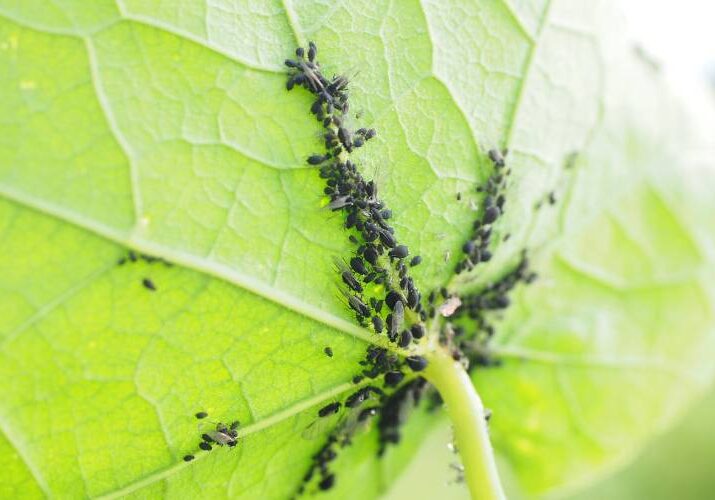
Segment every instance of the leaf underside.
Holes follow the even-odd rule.
[[[307,112],[309,97],[287,94],[282,62],[297,44],[316,39],[326,71],[353,74],[351,105],[379,135],[358,157],[362,171],[375,180],[393,212],[397,235],[424,261],[413,273],[423,291],[447,284],[456,291],[474,290],[512,265],[522,248],[529,248],[541,280],[519,292],[501,322],[492,346],[504,365],[472,372],[477,388],[494,415],[489,427],[497,450],[526,493],[538,493],[576,483],[633,452],[641,442],[680,412],[712,377],[715,224],[702,215],[713,209],[702,173],[699,191],[684,180],[682,150],[702,147],[688,132],[690,122],[650,68],[635,60],[614,31],[611,12],[585,1],[463,2],[213,2],[71,1],[53,2],[0,0],[0,367],[0,497],[85,496],[280,498],[293,494],[321,440],[300,437],[322,405],[348,393],[371,335],[353,323],[338,293],[332,258],[350,253],[341,220],[322,207],[321,181],[304,159],[319,147],[319,128]],[[490,173],[483,149],[507,146],[513,175],[505,218],[495,230],[501,241],[493,261],[455,279],[452,271],[470,231],[475,185]],[[336,498],[376,496],[389,485],[436,416],[419,412],[405,434],[405,443],[378,461],[376,432],[366,432],[339,459]],[[196,447],[198,410],[220,419],[240,419],[243,439],[237,449],[213,451],[186,465],[180,457]],[[129,247],[173,263],[137,261],[117,265]],[[559,202],[533,209],[552,190]],[[157,285],[154,292],[141,285],[145,278]]]

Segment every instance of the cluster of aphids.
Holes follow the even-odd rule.
[[[492,359],[484,347],[494,334],[495,330],[489,319],[489,314],[504,310],[510,305],[511,301],[509,296],[516,286],[520,284],[530,284],[537,278],[537,274],[530,270],[529,260],[525,250],[517,266],[497,281],[490,284],[479,292],[461,297],[462,304],[451,319],[453,323],[449,332],[450,342],[468,359],[470,366],[495,366],[499,364],[497,360]],[[464,319],[468,321],[459,321]]]
[[[134,263],[140,261],[146,262],[147,264],[161,263],[168,267],[172,267],[171,263],[161,258],[145,254],[138,254],[130,249],[127,254],[127,255],[118,259],[117,264],[118,266],[122,266],[127,263]],[[142,286],[152,292],[157,290],[157,286],[153,280],[149,278],[142,278]]]
[[[485,193],[479,216],[474,222],[470,239],[463,245],[462,250],[465,256],[456,266],[455,270],[456,274],[473,269],[477,264],[491,260],[492,254],[489,249],[491,242],[492,226],[504,212],[506,180],[511,171],[506,168],[504,157],[508,154],[506,150],[500,152],[493,148],[488,154],[494,166],[494,171],[485,184],[477,187],[477,192]]]
[[[410,266],[418,265],[422,259],[417,255],[408,260],[409,250],[405,245],[398,244],[389,221],[392,215],[379,198],[374,182],[365,180],[347,156],[353,149],[362,146],[375,135],[375,130],[362,128],[355,131],[350,130],[346,122],[348,111],[348,78],[335,75],[331,80],[324,76],[316,59],[317,51],[315,44],[311,42],[306,52],[302,47],[296,50],[297,58],[284,61],[291,70],[287,85],[288,91],[298,84],[316,96],[310,110],[324,126],[325,153],[311,155],[306,162],[317,167],[326,184],[324,192],[330,199],[328,206],[332,211],[342,211],[345,215],[345,228],[349,230],[349,240],[358,246],[356,254],[347,261],[336,263],[344,287],[343,291],[347,304],[355,314],[357,320],[362,326],[371,328],[378,334],[386,334],[389,341],[405,348],[425,335],[422,323],[426,317],[421,305],[421,296],[408,272]]]
[[[421,295],[409,274],[409,268],[421,264],[420,256],[409,256],[409,248],[398,243],[390,222],[392,213],[379,198],[375,182],[365,180],[348,157],[353,150],[362,146],[376,135],[373,129],[360,128],[354,131],[348,127],[348,79],[343,76],[325,77],[316,58],[318,50],[312,41],[307,50],[296,49],[296,59],[285,60],[290,72],[286,87],[288,91],[300,85],[316,97],[309,110],[322,124],[324,130],[325,152],[307,157],[308,164],[315,166],[326,183],[324,194],[329,197],[328,209],[343,212],[349,240],[358,248],[348,261],[336,261],[336,268],[343,285],[342,291],[348,307],[354,312],[358,323],[380,335],[385,335],[390,343],[405,349],[425,336],[427,313],[422,307]],[[407,395],[418,389],[409,382],[412,392],[399,390],[391,396],[371,384],[359,389],[342,402],[336,401],[318,410],[318,417],[322,419],[335,415],[344,406],[344,412],[359,423],[379,414],[381,435],[389,436],[385,442],[396,442],[400,433],[396,429],[407,413],[392,411],[401,406]],[[384,347],[370,346],[362,364],[363,371],[352,379],[355,384],[382,376],[385,388],[398,387],[405,377],[404,366],[415,372],[425,370],[427,359],[417,355],[399,356]],[[348,444],[355,426],[343,424],[331,433],[326,444],[315,456],[299,493],[316,474],[320,475],[318,486],[320,490],[331,489],[336,479],[327,466],[337,457],[336,446]],[[357,408],[369,399],[377,399],[380,403],[363,409]],[[420,389],[425,386],[424,380],[418,377]],[[383,408],[389,409],[383,418]]]
[[[240,424],[237,420],[228,425],[221,422],[216,423],[214,427],[201,435],[202,440],[199,442],[198,449],[205,451],[211,451],[214,446],[220,446],[235,447],[238,443],[238,428]],[[195,417],[200,420],[205,418],[209,415],[203,411],[195,414]],[[195,456],[192,454],[188,454],[183,457],[184,461],[188,462],[194,460]]]
[[[332,416],[339,412],[344,404],[347,419],[342,421],[329,435],[325,444],[313,455],[311,465],[303,478],[303,481],[297,493],[302,494],[306,486],[315,476],[319,476],[317,485],[319,490],[325,491],[333,487],[335,483],[335,475],[330,471],[329,466],[338,456],[338,448],[351,444],[351,438],[358,428],[368,423],[371,418],[379,414],[381,410],[381,403],[385,398],[385,392],[376,386],[368,385],[357,390],[347,397],[344,403],[334,402],[322,407],[318,412],[318,418],[324,418]]]

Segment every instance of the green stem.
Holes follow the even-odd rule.
[[[424,373],[426,379],[435,386],[445,402],[453,424],[456,443],[464,468],[465,479],[473,500],[501,500],[506,499],[499,477],[491,444],[489,440],[483,405],[468,374],[460,363],[455,361],[443,349],[437,349],[429,358],[429,363]]]

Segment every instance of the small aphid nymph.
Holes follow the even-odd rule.
[[[338,412],[341,406],[341,402],[334,402],[325,406],[319,410],[318,415],[320,417],[325,417],[334,414]]]

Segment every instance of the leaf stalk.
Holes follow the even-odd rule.
[[[425,378],[436,387],[447,407],[453,425],[456,444],[464,467],[464,477],[473,500],[502,500],[506,498],[502,487],[489,437],[483,404],[468,374],[460,362],[455,361],[444,349],[437,349],[429,355],[429,363],[424,373]]]

